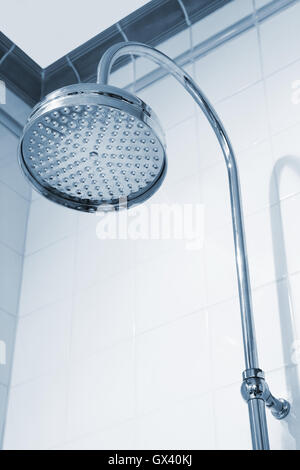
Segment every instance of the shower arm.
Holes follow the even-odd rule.
[[[227,167],[230,193],[233,233],[234,237],[235,255],[243,336],[245,363],[246,369],[243,374],[242,395],[248,404],[252,438],[253,448],[259,450],[269,450],[269,445],[265,409],[265,405],[271,408],[273,414],[278,420],[283,418],[289,413],[289,403],[282,399],[277,399],[272,396],[264,379],[264,374],[259,367],[254,322],[252,310],[251,291],[246,248],[239,178],[235,155],[229,138],[218,115],[212,106],[193,79],[169,57],[152,47],[137,42],[124,42],[112,46],[104,53],[99,63],[97,71],[97,83],[108,84],[111,68],[115,61],[122,56],[129,55],[146,57],[164,68],[180,82],[197,103],[205,115],[214,131],[222,150]]]

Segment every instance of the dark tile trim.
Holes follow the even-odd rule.
[[[75,68],[82,82],[95,81],[97,65],[102,55],[107,48],[116,43],[124,40],[117,26],[113,25],[82,45],[44,69],[37,64],[19,48],[12,43],[4,34],[0,32],[0,79],[5,81],[5,85],[32,107],[42,96],[55,89],[79,81],[73,69]],[[178,0],[153,0],[118,22],[128,39],[145,43],[155,46],[186,28],[186,21]],[[197,21],[233,0],[182,0],[191,24]],[[125,57],[119,60],[115,65],[115,69],[127,63],[129,59]]]

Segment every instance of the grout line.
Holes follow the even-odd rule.
[[[21,258],[23,258],[24,254],[25,253],[20,252],[16,249],[9,245],[5,242],[1,240],[0,241],[0,246],[1,246],[7,249],[16,254]]]
[[[113,423],[102,428],[99,428],[90,432],[85,432],[70,439],[67,439],[62,441],[58,444],[54,446],[55,449],[60,446],[63,445],[72,444],[90,437],[93,437],[99,434],[105,433],[110,430],[114,430],[114,429],[127,424],[134,422],[136,420],[133,418],[128,418],[115,423]],[[53,450],[53,447],[51,447],[46,450]]]
[[[81,84],[81,79],[78,71],[73,63],[70,58],[68,54],[65,56],[68,64],[74,73],[75,76],[79,84],[80,82]]]
[[[158,325],[136,334],[136,338],[142,337],[157,330],[159,330],[182,321],[195,315],[205,315],[208,322],[207,311],[219,306],[232,302],[234,300],[238,301],[238,296],[237,294],[228,298],[184,314],[179,316],[178,317]],[[128,336],[96,351],[93,351],[87,355],[80,359],[71,360],[70,358],[69,366],[76,364],[80,364],[90,359],[125,344],[132,344],[132,337]],[[35,381],[42,377],[47,377],[55,375],[55,371],[48,369],[44,374],[40,374],[37,376],[14,384],[13,388]],[[253,293],[259,292],[266,287],[279,284],[287,280],[288,276],[282,278],[277,280],[273,280],[266,283],[253,289]],[[293,367],[293,364],[288,363],[278,368],[287,367]],[[38,314],[38,311],[44,309],[44,305],[33,313]],[[18,316],[18,322],[25,317],[26,316]],[[297,272],[292,274],[291,277],[300,273],[298,270]],[[27,318],[30,315],[26,315]],[[269,373],[272,370],[268,370]]]
[[[252,82],[242,87],[234,92],[219,99],[211,103],[216,109],[220,105],[224,104],[231,99],[239,95],[241,95],[245,92],[250,90],[256,86],[265,82],[263,77],[260,79]],[[167,124],[165,127],[165,132],[173,130],[177,126],[194,117],[194,113],[187,116],[183,119],[169,126]],[[265,75],[265,81],[270,78],[288,68],[298,62],[300,63],[300,55],[299,58],[291,63],[285,66],[278,71],[276,71],[269,75]],[[295,126],[298,123],[296,123],[276,131],[272,131],[272,135],[276,135],[289,129]],[[244,151],[250,147],[246,147],[241,150]],[[199,110],[198,106],[196,109]],[[298,125],[300,121],[299,119]]]
[[[69,294],[47,303],[27,313],[18,315],[20,319],[24,319],[27,318],[32,315],[42,315],[44,314],[40,312],[43,310],[52,307],[54,307],[56,304],[65,302],[71,299],[71,294]]]
[[[66,436],[68,436],[70,419],[69,414],[69,408],[71,380],[71,374],[72,354],[73,346],[74,324],[74,315],[76,295],[76,280],[78,260],[78,244],[79,236],[78,232],[79,226],[79,219],[77,215],[76,220],[76,230],[74,238],[74,251],[73,258],[72,281],[71,295],[67,297],[70,299],[70,316],[69,320],[68,337],[69,343],[67,360],[66,367],[66,398],[65,407],[66,405],[65,414]]]
[[[41,78],[40,95],[40,99],[41,101],[44,97],[45,80],[45,69],[42,69],[41,72]]]
[[[38,381],[42,379],[59,376],[61,376],[61,371],[57,373],[57,372],[50,369],[44,373],[38,375],[14,384],[10,389],[14,390],[16,389]],[[73,361],[71,362],[69,367],[73,367],[76,365],[84,363],[88,360],[112,350],[130,342],[128,339],[115,345],[106,348],[97,353],[90,354],[79,360]],[[226,385],[215,385],[213,380],[210,384],[207,384],[209,388],[204,392],[200,396],[207,394],[230,387],[236,384],[240,386],[240,381],[234,381],[236,380],[228,382]],[[269,369],[265,369],[266,374],[270,374],[276,372],[287,369],[297,368],[300,365],[292,363],[285,363],[277,367]],[[134,420],[141,416],[140,411],[129,420]],[[6,384],[1,383],[4,387],[8,388]],[[193,394],[194,399],[199,394]],[[242,382],[242,372],[241,374],[241,380]],[[182,399],[178,400],[182,402]]]
[[[21,253],[15,250],[1,241],[0,244],[22,257],[23,256],[26,258],[35,255],[40,252],[52,247],[59,243],[61,243],[67,239],[71,239],[78,236],[77,231],[78,229],[78,233],[89,233],[89,228],[87,227],[80,228],[76,229],[69,234],[57,239],[50,243],[34,251],[27,253]],[[282,205],[283,202],[297,198],[299,196],[300,192],[295,192],[280,198],[280,200],[264,206],[256,210],[245,213],[245,219],[248,219],[256,215],[264,212],[268,209],[271,209]],[[218,230],[231,226],[230,219],[228,222],[224,224],[218,225],[208,230],[208,234],[214,233]],[[178,184],[182,184],[186,180],[190,179],[190,176],[188,176],[173,184],[175,188]],[[157,259],[155,257],[148,260],[142,260],[137,262],[137,265],[141,265],[147,263],[153,259]],[[222,162],[218,162],[207,168],[210,169],[216,167],[221,166]],[[118,275],[118,272],[105,277],[105,280]],[[172,250],[166,249],[163,254],[169,253]],[[31,209],[31,205],[29,205],[29,212]],[[27,224],[28,224],[29,213],[28,213]],[[28,230],[26,233],[28,234]]]
[[[265,205],[265,206],[253,211],[245,213],[245,219],[248,219],[258,214],[265,212],[269,209],[281,206],[283,202],[294,199],[299,197],[300,191],[283,197],[280,200],[269,205]],[[68,235],[62,238],[58,239],[47,245],[35,251],[31,252],[27,254],[24,254],[25,258],[35,255],[40,252],[52,247],[57,244],[62,242],[68,239],[76,238],[76,230]],[[231,227],[231,223],[229,219],[228,222],[224,224],[218,225],[212,228],[208,231],[208,235],[214,233],[219,230],[226,228]],[[141,261],[137,261],[136,266],[139,266],[151,262],[158,258],[155,256],[154,258],[139,260]],[[118,272],[111,274],[103,279],[104,282],[123,273],[121,272],[126,272],[126,268],[124,271]],[[89,231],[88,227],[78,228],[78,234],[83,232],[88,233]],[[20,256],[23,256],[21,254],[5,244],[0,241],[0,244],[11,250]],[[163,253],[166,257],[173,249],[166,249]],[[187,179],[191,178],[189,176],[177,182],[174,185],[180,184]],[[221,163],[214,164],[217,166],[221,165]],[[94,285],[92,281],[91,286]]]
[[[22,289],[24,277],[23,278],[24,266],[24,253],[21,257],[22,263],[19,279],[18,298],[15,319],[12,348],[11,358],[11,362],[9,378],[7,386],[7,394],[5,410],[4,421],[2,431],[0,438],[0,449],[3,449],[4,442],[7,424],[9,406],[11,395],[12,386],[13,370],[15,362],[15,356],[17,336],[18,327],[20,318],[19,314],[21,299]],[[24,244],[26,239],[27,233],[27,229],[29,216],[29,212],[30,206],[28,208],[26,224],[25,229]]]
[[[256,1],[252,0],[254,12],[253,14],[259,48],[259,58],[264,94],[265,107],[267,115],[267,119],[268,139],[270,144],[272,156],[272,160],[274,163],[274,148],[272,136],[272,130],[270,118],[270,110],[268,98],[266,78],[265,74],[263,57],[262,46],[262,42],[260,29],[260,25],[257,18]],[[275,179],[276,194],[280,196],[279,188],[279,184],[278,179],[276,174]]]
[[[133,75],[133,79],[132,84],[130,84],[132,91],[133,95],[135,92],[136,73],[136,60],[133,54],[130,54],[131,59],[133,68],[132,71]],[[129,40],[125,32],[122,28],[119,22],[118,23],[117,21],[116,26],[119,32],[123,38],[125,42],[129,42]]]
[[[135,419],[137,418],[139,413],[138,384],[138,353],[137,330],[138,313],[137,308],[137,271],[136,267],[137,263],[137,244],[135,243],[133,248],[134,260],[134,264],[132,269],[133,283],[133,303],[132,326],[132,331],[133,335],[132,342],[133,364],[133,404],[133,415]],[[137,62],[133,55],[132,57],[133,67],[133,76],[132,93],[136,94],[137,70]],[[135,438],[136,441],[136,435]]]
[[[254,16],[252,13],[236,22],[236,23],[224,29],[200,43],[194,48],[188,52],[181,53],[181,55],[174,59],[177,64],[184,67],[193,60],[198,60],[205,56],[214,50],[222,46],[231,40],[237,38],[242,34],[255,27]],[[299,0],[275,0],[275,1],[258,10],[257,16],[259,23],[261,23],[295,4]],[[150,85],[166,77],[169,73],[160,68],[156,68],[156,69],[137,80],[136,86],[137,92],[139,92]]]
[[[55,448],[64,445],[78,442],[87,438],[107,433],[107,431],[116,429],[127,424],[136,423],[138,419],[142,419],[150,417],[165,410],[173,408],[174,406],[191,402],[191,400],[199,400],[208,395],[211,396],[218,392],[229,389],[235,386],[239,389],[241,381],[234,381],[220,387],[212,387],[211,390],[191,395],[187,395],[182,398],[175,400],[169,404],[163,403],[149,410],[139,412],[138,416],[136,418],[132,417],[113,423],[107,425],[89,432],[85,432],[69,439],[67,438],[54,446]],[[275,372],[285,371],[298,366],[295,365],[289,365],[285,366],[281,366],[278,368],[267,370],[266,373],[271,374]],[[217,443],[217,436],[215,436],[215,440]]]
[[[1,57],[0,62],[0,67],[3,64],[6,59],[15,48],[16,46],[17,45],[13,44],[12,45],[6,53]]]
[[[233,93],[225,96],[217,101],[213,102],[213,106],[217,109],[219,105],[223,105],[224,104],[233,98],[242,94],[250,90],[260,84],[264,85],[263,84],[263,79],[256,80],[244,86]],[[170,125],[165,125],[165,133],[171,131],[178,126],[195,117],[193,112],[184,118]],[[276,131],[272,131],[272,136],[275,136],[294,127],[300,123],[300,118],[297,122]],[[260,142],[266,140],[265,138],[257,142],[253,142],[250,146],[245,147],[238,152],[243,152],[252,147],[252,145]],[[201,112],[199,113],[199,107],[196,106],[197,114],[201,114]],[[300,62],[300,56],[295,62]],[[283,68],[283,69],[290,67],[290,64]],[[270,76],[276,75],[278,73],[276,72]]]
[[[15,137],[20,138],[23,128],[23,124],[18,121],[15,117],[11,116],[11,114],[6,111],[5,111],[3,107],[0,107],[0,124],[6,128],[9,132],[15,136]]]
[[[8,316],[13,318],[17,318],[17,313],[13,313],[6,310],[2,307],[0,307],[0,312],[3,313]]]
[[[185,5],[184,5],[182,0],[177,0],[180,6],[180,7],[182,10],[186,23],[188,27],[192,26],[192,24],[189,18],[187,11],[185,7]]]
[[[19,192],[14,188],[8,184],[7,184],[5,180],[0,179],[0,184],[2,184],[7,188],[9,189],[17,195],[23,200],[30,204],[31,203],[31,199],[30,198],[26,198],[24,195]],[[1,167],[0,170],[4,169],[6,167]]]
[[[68,239],[76,238],[76,229],[75,229],[70,233],[68,234],[56,239],[37,249],[32,251],[25,251],[24,254],[25,258],[27,259],[27,258],[37,254],[38,253],[42,251],[50,248]]]

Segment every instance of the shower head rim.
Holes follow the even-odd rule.
[[[43,185],[38,182],[31,173],[26,164],[21,158],[22,150],[21,146],[23,142],[20,142],[18,154],[19,156],[18,160],[22,170],[31,184],[38,193],[55,203],[68,208],[85,212],[90,212],[119,210],[125,208],[129,208],[142,203],[149,199],[159,189],[163,182],[167,171],[167,160],[165,156],[163,164],[160,174],[151,186],[146,188],[145,191],[136,196],[132,199],[126,199],[126,201],[120,198],[120,200],[113,203],[109,202],[103,205],[90,203],[91,201],[84,202],[83,200],[77,200],[73,197],[71,198],[66,195],[62,196],[55,192],[51,186],[47,188],[46,184]]]
[[[90,92],[97,91],[106,93],[114,93],[117,95],[119,95],[121,91],[122,97],[126,98],[129,101],[139,104],[143,101],[135,95],[128,91],[121,88],[110,85],[103,84],[91,82],[85,83],[78,83],[64,86],[48,93],[39,101],[35,107],[44,102],[45,101],[49,101],[59,96],[73,93]]]
[[[89,104],[96,104],[111,107],[115,104],[115,108],[121,111],[133,112],[134,115],[154,130],[158,137],[162,146],[166,149],[165,133],[156,114],[151,107],[138,98],[128,93],[122,96],[120,92],[124,90],[114,87],[95,84],[85,84],[94,86],[82,93],[72,94],[68,93],[69,89],[75,86],[64,87],[54,92],[47,96],[53,95],[50,99],[44,99],[35,106],[28,118],[23,130],[21,138],[22,139],[33,122],[46,112],[53,110],[57,108],[57,104],[61,106],[71,104],[67,101],[75,100],[76,104],[80,105]],[[136,99],[131,102],[123,98],[129,96]],[[98,92],[105,87],[105,93]],[[65,90],[65,94],[59,93],[61,90]],[[99,102],[95,103],[96,97],[98,98]],[[76,88],[81,89],[77,84]],[[54,93],[56,94],[55,98]]]
[[[59,98],[77,95],[87,96],[89,94],[98,94],[101,96],[109,96],[139,107],[143,109],[147,114],[151,115],[154,120],[159,123],[158,117],[151,107],[138,97],[127,91],[113,86],[94,83],[77,83],[79,84],[68,85],[60,88],[45,95],[33,108],[29,115],[28,120],[32,119],[34,115],[47,105]],[[162,135],[164,135],[162,126],[160,126]]]
[[[98,210],[117,210],[121,208],[119,200],[98,203],[88,199],[77,198],[58,191],[46,182],[40,183],[31,172],[26,163],[26,159],[23,154],[23,146],[24,138],[27,132],[43,115],[50,111],[72,104],[85,105],[89,104],[96,105],[101,105],[122,111],[122,110],[135,117],[145,124],[155,134],[161,145],[164,153],[162,166],[159,173],[152,183],[147,186],[140,191],[127,196],[125,207],[130,207],[143,202],[153,195],[163,182],[166,173],[167,165],[165,148],[166,149],[164,133],[158,119],[152,109],[141,100],[133,95],[118,88],[109,86],[90,83],[92,84],[79,84],[67,86],[53,92],[48,95],[34,107],[25,126],[20,140],[18,156],[20,166],[29,181],[39,193],[50,200],[66,207],[86,212],[94,212]]]

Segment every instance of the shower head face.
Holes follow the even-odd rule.
[[[153,111],[137,97],[118,88],[96,84],[79,84],[62,88],[50,94],[34,108],[25,127],[20,143],[19,160],[24,173],[36,189],[46,197],[62,205],[85,212],[94,212],[100,209],[107,210],[118,209],[125,206],[129,207],[146,200],[156,191],[162,182],[166,171],[166,161],[164,137],[162,129]]]

